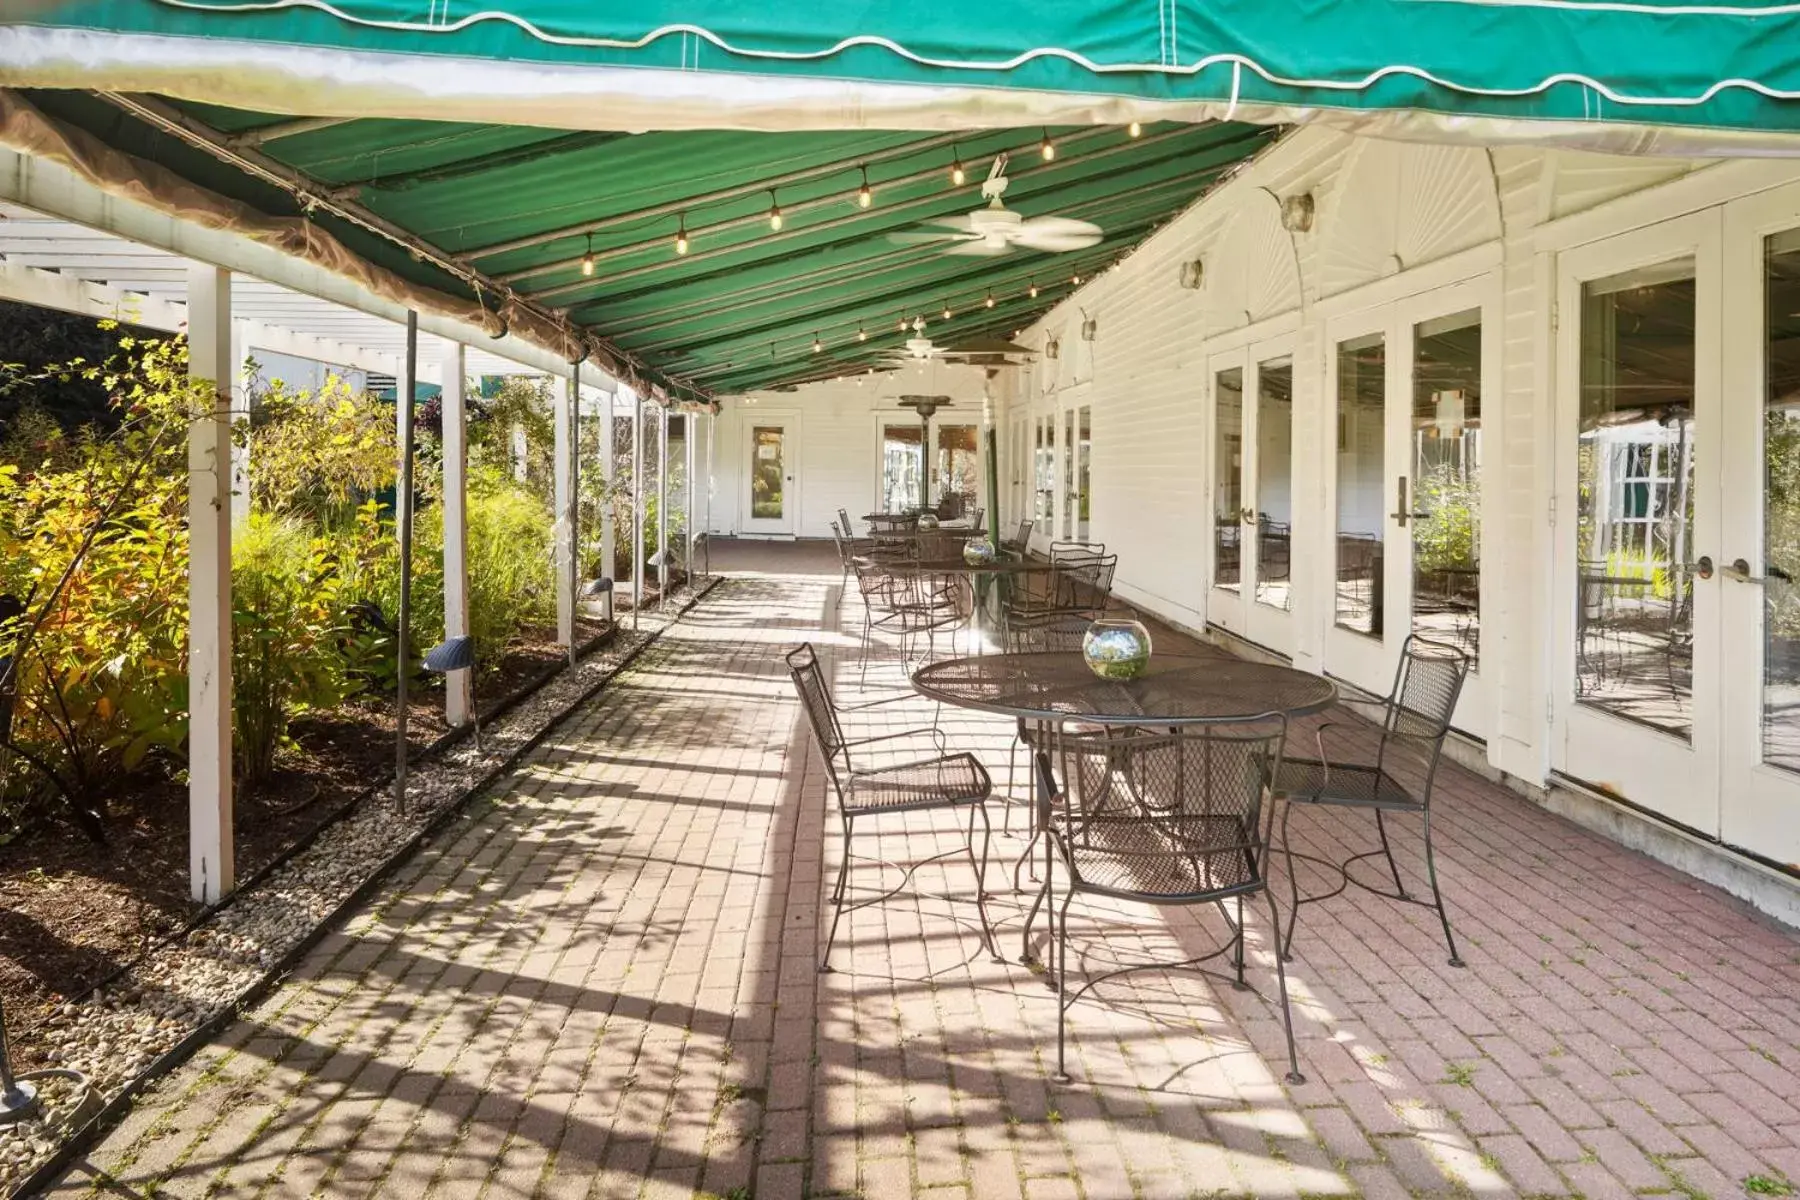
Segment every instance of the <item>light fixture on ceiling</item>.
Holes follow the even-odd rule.
[[[868,336],[866,330],[863,326],[859,325],[857,336],[859,342],[866,342]]]
[[[586,249],[581,262],[581,271],[584,276],[590,277],[594,275],[596,270],[596,261],[591,244],[591,232],[586,237]]]
[[[822,342],[816,333],[811,348],[814,354],[822,352]]]
[[[995,298],[990,290],[985,299],[985,307],[991,309],[995,307]]]
[[[1030,281],[1028,289],[1029,297],[1035,299],[1039,293],[1038,287],[1034,281]]]
[[[908,328],[908,323],[904,315],[899,317],[897,324],[899,330],[903,332]]]
[[[783,216],[774,190],[770,189],[772,203],[768,216],[770,227],[773,231],[780,231],[783,226]]]
[[[942,311],[942,316],[945,321],[952,319],[953,311],[947,301]]]
[[[966,171],[960,159],[960,152],[953,143],[953,160],[950,171],[950,179],[953,186],[962,187],[966,182]]]
[[[868,181],[866,165],[860,167],[862,180],[857,195],[857,199],[859,207],[866,209],[872,206],[873,200],[873,193]]]
[[[689,240],[685,228],[685,213],[679,217],[678,230],[674,244],[676,256],[685,256],[689,251]]]
[[[1310,231],[1314,223],[1315,201],[1311,191],[1287,196],[1282,202],[1281,211],[1282,225],[1288,232],[1303,233]]]
[[[1128,136],[1133,139],[1139,138],[1142,133],[1142,126],[1140,122],[1134,120],[1130,122],[1127,128]]]
[[[1040,145],[1040,155],[1045,162],[1053,161],[1056,156],[1056,147],[1045,128]]]
[[[1078,272],[1072,275],[1072,285],[1079,286],[1082,282],[1082,277]]]

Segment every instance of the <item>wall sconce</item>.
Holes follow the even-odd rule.
[[[1044,353],[1044,357],[1053,360],[1060,358],[1060,341],[1057,339],[1051,339],[1046,342]]]
[[[1281,211],[1282,222],[1284,229],[1291,233],[1304,233],[1310,231],[1314,223],[1315,201],[1311,192],[1287,196],[1282,202]]]
[[[1178,281],[1181,288],[1187,290],[1197,290],[1202,287],[1204,279],[1204,264],[1202,259],[1197,258],[1181,263],[1179,269]]]
[[[1082,323],[1080,330],[1080,335],[1083,341],[1092,342],[1096,339],[1098,326],[1095,318],[1086,318]]]

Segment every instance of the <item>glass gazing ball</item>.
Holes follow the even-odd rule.
[[[922,530],[936,530],[939,525],[938,518],[934,515],[928,513],[919,515],[918,522],[918,528]]]
[[[964,540],[962,553],[965,562],[972,566],[984,566],[994,562],[996,551],[992,541],[984,536]]]
[[[1105,679],[1127,680],[1139,677],[1146,669],[1152,653],[1152,641],[1148,630],[1138,621],[1126,618],[1101,618],[1090,625],[1083,639],[1083,657],[1095,676]]]

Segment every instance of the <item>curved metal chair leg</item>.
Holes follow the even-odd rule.
[[[994,963],[1004,963],[1004,958],[1000,952],[988,915],[986,901],[985,873],[990,851],[992,834],[991,821],[982,802],[973,806],[970,822],[968,849],[970,860],[976,871],[976,893],[978,913],[982,929],[983,945]],[[983,826],[982,849],[978,860],[974,851],[974,826],[977,813]]]
[[[1385,827],[1382,810],[1376,809],[1375,814],[1383,852],[1386,857],[1396,888],[1397,895],[1402,899],[1407,899],[1408,895],[1399,873],[1396,861],[1391,851],[1389,840]]]
[[[850,848],[852,823],[849,817],[843,819],[843,856],[840,862],[832,894],[834,913],[827,940],[821,954],[817,971],[822,974],[834,971],[828,961],[842,915],[851,858]]]
[[[1240,893],[1235,899],[1236,913],[1235,961],[1236,977],[1236,987],[1240,990],[1245,990],[1248,986],[1245,980],[1245,934],[1243,904],[1243,897]],[[1277,920],[1276,930],[1279,937],[1279,924]]]
[[[1287,931],[1284,938],[1277,924],[1278,955],[1282,961],[1292,961],[1291,945],[1296,931],[1301,902],[1289,832],[1289,820],[1292,810],[1292,801],[1284,801],[1280,832],[1292,904]]]
[[[1300,1085],[1307,1081],[1298,1068],[1296,1043],[1293,1031],[1290,1004],[1282,955],[1276,954],[1276,963],[1279,994],[1290,1061],[1290,1069],[1285,1081],[1290,1085]],[[1273,890],[1265,887],[1264,890],[1268,897],[1275,929],[1279,932],[1280,922],[1278,906],[1275,900]]]
[[[1457,950],[1452,930],[1442,898],[1435,867],[1435,859],[1431,834],[1430,813],[1428,807],[1424,814],[1424,836],[1428,876],[1432,890],[1435,905],[1444,931],[1449,952],[1449,966],[1462,968],[1465,964]]]
[[[1059,1084],[1067,1084],[1073,1081],[1066,1067],[1066,1016],[1071,1004],[1066,984],[1067,962],[1067,913],[1074,896],[1072,886],[1065,896],[1056,920],[1056,935],[1053,939],[1052,949],[1055,957],[1055,977],[1058,996],[1058,1053],[1057,1070],[1052,1079]]]
[[[1020,743],[1015,735],[1009,750],[1009,760],[1007,790],[1008,801],[1003,820],[1002,833],[1010,835],[1011,815],[1013,805],[1011,801],[1016,789],[1016,760]]]

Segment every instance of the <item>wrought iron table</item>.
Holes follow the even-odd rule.
[[[988,609],[985,585],[994,580],[1012,580],[1023,576],[1049,574],[1057,570],[1058,565],[1046,560],[997,557],[983,563],[971,563],[960,557],[907,559],[886,557],[866,559],[890,574],[919,578],[927,577],[970,578],[971,617],[976,620],[978,631],[984,624],[991,629],[1000,627]],[[981,618],[985,612],[990,619],[984,623]]]

